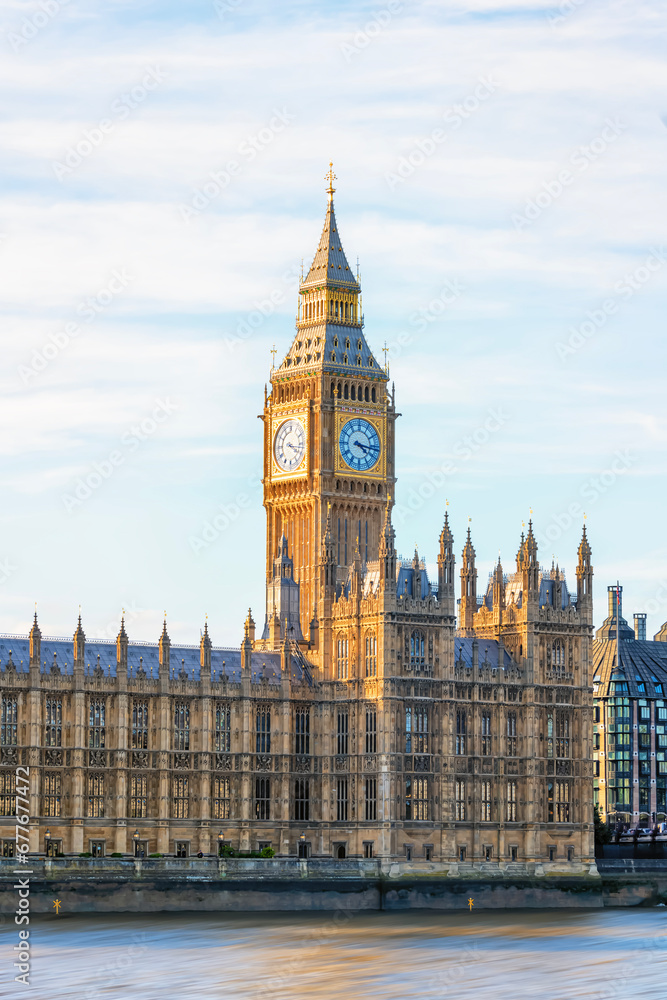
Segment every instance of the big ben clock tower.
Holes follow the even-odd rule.
[[[334,174],[330,164],[327,193],[328,203],[322,234],[310,270],[300,284],[295,339],[280,365],[271,371],[271,389],[264,406],[264,504],[267,514],[267,615],[263,639],[273,645],[284,639],[287,628],[292,638],[308,638],[312,625],[327,615],[327,603],[342,586],[355,559],[368,566],[378,560],[381,532],[394,481],[394,400],[387,395],[387,371],[377,363],[365,339],[359,278],[350,268],[344,253],[334,211]],[[278,577],[289,578],[292,591],[298,586],[298,622],[289,617],[295,601],[278,584]]]

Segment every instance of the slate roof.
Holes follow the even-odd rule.
[[[505,605],[509,606],[513,599],[516,606],[521,608],[522,602],[522,573],[515,572],[510,574],[504,574],[505,588]],[[540,568],[539,606],[551,605],[555,580],[551,579],[551,571]],[[563,610],[574,602],[568,588],[564,572],[560,570],[560,578],[562,589],[561,606]],[[493,573],[490,573],[486,591],[481,600],[478,597],[478,604],[482,604],[491,610],[493,606]]]
[[[73,643],[70,639],[41,637],[41,673],[47,673],[54,668],[67,675],[73,674]],[[157,644],[143,643],[128,643],[128,677],[134,678],[142,666],[148,678],[158,679],[159,673],[159,652]],[[99,663],[105,674],[115,678],[117,662],[115,642],[87,640],[85,647],[85,674],[92,674]],[[211,651],[211,681],[218,681],[224,674],[229,682],[241,682],[241,650],[213,647]],[[0,636],[0,666],[4,673],[11,652],[11,658],[18,672],[29,672],[29,641],[26,636]],[[281,679],[281,656],[279,652],[256,650],[251,654],[252,683],[266,679],[271,683],[279,684]],[[184,668],[189,680],[200,681],[200,651],[199,646],[170,645],[170,666],[176,676]],[[292,659],[292,679],[299,682],[302,673],[300,664]]]
[[[479,638],[478,643],[478,649],[479,665],[490,664],[491,668],[500,668],[505,669],[516,665],[508,651],[502,646],[502,657],[500,651],[501,644],[496,640]],[[472,667],[472,649],[474,637],[462,636],[457,635],[454,640],[455,658],[456,663],[462,659],[466,667]]]
[[[634,698],[661,699],[667,696],[667,643],[656,641],[636,640],[633,632],[621,616],[622,629],[619,646],[620,660],[620,671],[616,666],[617,649],[615,619],[607,619],[593,641],[592,660],[593,681],[597,698],[618,695]]]
[[[343,250],[334,211],[333,198],[328,205],[323,228],[318,247],[308,273],[301,286],[304,290],[325,285],[325,280],[328,285],[339,284],[353,291],[359,291],[360,287],[356,277],[351,270]]]

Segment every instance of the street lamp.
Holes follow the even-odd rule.
[[[136,858],[138,854],[138,848],[140,835],[137,827],[132,837],[134,845],[134,854]]]
[[[219,833],[217,838],[218,842],[218,856],[222,856],[223,852],[224,838],[224,832],[221,830]]]
[[[304,833],[302,833],[299,838],[299,858],[306,858],[306,838]]]
[[[44,838],[45,842],[45,854],[47,857],[51,856],[50,852],[51,842],[51,833],[49,828],[47,828]]]

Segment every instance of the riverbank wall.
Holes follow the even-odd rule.
[[[512,866],[487,865],[387,864],[377,861],[299,861],[295,859],[98,859],[60,858],[51,860],[30,859],[26,866],[4,859],[0,871],[0,914],[12,914],[16,909],[16,882],[21,878],[30,878],[30,913],[53,912],[53,900],[60,899],[62,913],[102,912],[281,911],[288,912],[342,910],[351,911],[424,909],[449,911],[469,908],[484,909],[538,908],[543,909],[625,907],[667,904],[667,865],[650,870],[613,870],[600,872],[592,865],[575,874],[558,869],[558,865],[517,866],[521,871],[508,871]]]

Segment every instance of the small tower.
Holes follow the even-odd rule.
[[[30,672],[39,675],[40,671],[41,653],[41,632],[38,625],[37,613],[35,609],[33,625],[29,634],[29,666]]]
[[[445,614],[451,617],[455,617],[455,591],[454,584],[455,562],[453,547],[454,542],[448,519],[448,512],[445,510],[445,521],[440,537],[440,548],[438,558],[438,598]]]
[[[74,672],[83,675],[85,663],[85,634],[82,627],[81,615],[79,613],[77,628],[73,637],[73,646]]]
[[[171,643],[167,632],[166,619],[166,613],[163,625],[163,630],[160,636],[158,644],[160,673],[164,677],[170,677],[170,649]]]
[[[505,587],[504,576],[500,555],[493,574],[493,600],[494,622],[499,625],[502,624],[503,611],[505,604]]]
[[[250,673],[252,665],[252,644],[249,633],[249,623],[247,617],[244,626],[244,638],[241,647],[241,664],[242,672],[246,673]]]
[[[593,570],[591,559],[591,548],[587,537],[586,526],[584,522],[581,541],[578,550],[578,562],[576,574],[577,578],[577,609],[587,625],[593,625],[592,592]]]
[[[395,534],[391,520],[391,498],[389,497],[386,504],[383,528],[381,533],[379,550],[380,572],[380,582],[386,597],[391,596],[395,599],[396,593],[396,563]]]
[[[256,626],[253,618],[251,609],[249,607],[247,617],[244,624],[249,638],[253,646],[255,642]]]
[[[522,600],[524,608],[529,601],[536,602],[539,597],[539,563],[537,557],[537,543],[532,530],[532,520],[530,520],[528,533],[525,539],[522,532],[522,544],[517,557],[517,569],[522,573]]]
[[[208,631],[208,624],[205,620],[205,625],[204,632],[200,640],[200,677],[206,676],[210,676],[211,664],[211,657],[212,643]]]
[[[461,584],[460,629],[465,635],[472,635],[474,627],[474,616],[477,610],[477,575],[475,563],[475,551],[472,544],[470,527],[468,526],[466,542],[462,553]]]
[[[413,599],[417,600],[421,599],[421,565],[417,547],[415,545],[415,550],[412,563],[412,595]]]
[[[116,640],[117,656],[117,676],[120,676],[123,671],[127,672],[128,660],[128,652],[129,640],[125,629],[124,618],[122,614],[120,629]]]

